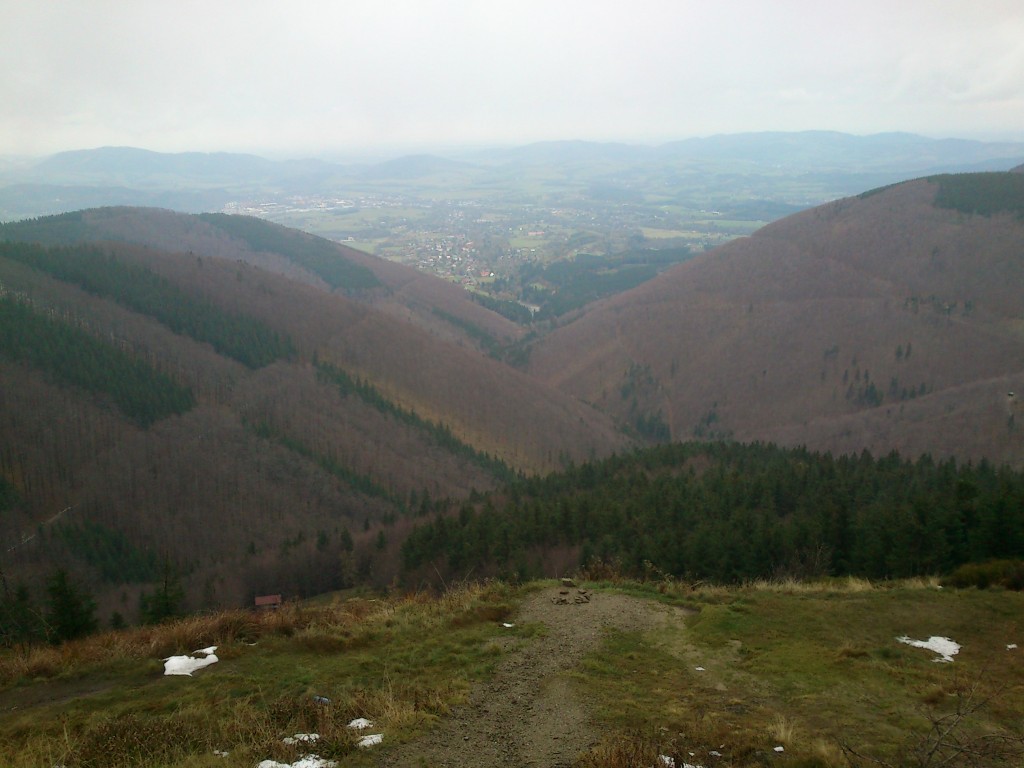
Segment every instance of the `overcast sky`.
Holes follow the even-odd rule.
[[[550,139],[608,140],[641,143],[745,131],[825,129],[861,134],[903,130],[936,137],[1024,139],[1024,1],[1014,0],[454,0],[223,1],[160,0],[0,0],[0,154],[40,155],[62,150],[122,144],[162,151],[249,151],[275,157],[332,156],[366,148],[421,148],[473,144],[517,144]]]

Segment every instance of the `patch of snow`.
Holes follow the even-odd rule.
[[[711,750],[709,753],[710,756],[718,757],[722,757],[722,753],[716,750]]]
[[[219,661],[218,657],[211,651],[201,658],[186,655],[169,657],[164,659],[165,675],[180,675],[191,676],[196,671]],[[202,649],[206,651],[209,649]]]
[[[258,764],[257,768],[333,768],[338,765],[336,761],[324,759],[316,755],[307,755],[292,763],[281,763],[270,759],[262,761]]]
[[[515,625],[512,623],[504,623],[501,625],[505,628],[513,628]]]
[[[319,738],[319,734],[313,733],[298,733],[291,737],[286,737],[281,741],[287,745],[293,745],[299,743],[311,743],[316,742]]]
[[[372,727],[373,723],[369,720],[365,718],[357,718],[348,723],[347,727],[351,729],[359,729],[359,730],[367,728]]]
[[[1011,644],[1007,644],[1006,648],[1009,652],[1009,650],[1014,650],[1018,648],[1018,645],[1015,643],[1009,643]]]
[[[700,666],[696,666],[695,669],[695,671],[703,672],[706,671],[704,667]]]
[[[785,751],[784,746],[780,745],[773,748],[776,753],[781,753]]]
[[[677,768],[678,765],[672,757],[665,755],[659,755],[659,763],[666,768]],[[705,768],[702,766],[683,762],[678,768]]]
[[[357,743],[357,747],[366,748],[382,743],[383,739],[383,734],[369,734],[359,739]]]
[[[913,640],[906,636],[904,636],[896,639],[900,642],[916,647],[930,650],[939,655],[939,658],[932,660],[938,663],[950,663],[954,660],[952,657],[958,653],[961,646],[950,639],[945,637],[932,636],[927,641]]]
[[[256,768],[335,768],[337,761],[325,759],[313,754],[302,757],[294,763],[282,763],[269,759],[263,761],[258,764]],[[281,741],[288,746],[300,743],[313,743],[319,739],[319,734],[313,733],[298,733],[291,737],[286,737]]]
[[[214,749],[213,754],[220,757],[228,757],[230,753],[226,750],[222,750]]]
[[[209,646],[209,647],[197,650],[192,653],[203,655],[207,656],[215,653],[217,649],[217,646]]]

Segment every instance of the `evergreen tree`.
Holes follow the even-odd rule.
[[[163,568],[163,574],[160,585],[152,595],[144,593],[140,594],[140,619],[145,624],[157,624],[180,615],[184,594],[177,572],[171,565],[169,561],[165,560]]]
[[[7,593],[0,607],[0,643],[7,648],[21,644],[31,644],[45,639],[45,624],[39,611],[31,602],[28,590],[24,585],[18,585],[13,595]]]
[[[70,581],[66,570],[58,569],[50,579],[47,586],[48,600],[47,620],[51,641],[57,643],[87,635],[97,629],[97,621],[95,615],[96,605],[93,599],[82,589]]]

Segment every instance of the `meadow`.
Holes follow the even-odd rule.
[[[1013,591],[944,588],[934,579],[874,583],[859,579],[759,582],[727,587],[654,579],[641,583],[598,573],[594,581],[580,582],[596,601],[609,594],[628,595],[667,617],[652,629],[604,632],[595,649],[562,674],[602,737],[577,759],[576,766],[700,765],[705,766],[1018,765],[1022,752],[1024,659],[1015,645],[1023,639],[1024,595]],[[546,634],[548,626],[516,622],[517,605],[553,583],[487,583],[457,585],[440,595],[335,595],[287,605],[277,613],[230,612],[196,616],[163,625],[110,632],[60,646],[6,649],[0,660],[0,763],[15,768],[26,766],[254,766],[261,760],[296,761],[312,747],[282,742],[289,735],[317,732],[316,754],[341,766],[377,765],[402,744],[407,747],[449,717],[497,667]],[[163,658],[216,644],[219,661],[191,677],[163,676]],[[961,647],[949,663],[938,662],[936,653],[897,640],[948,637]],[[368,718],[384,741],[370,750],[356,747],[360,733],[346,726],[354,718]],[[566,622],[583,614],[566,611]]]

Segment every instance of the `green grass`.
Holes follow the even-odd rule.
[[[607,739],[578,762],[577,768],[654,765],[658,754],[705,766],[855,766],[871,764],[842,754],[841,744],[892,765],[927,765],[913,749],[927,742],[930,723],[966,703],[986,702],[957,731],[965,740],[992,733],[1019,738],[1024,717],[1024,656],[1005,647],[1024,638],[1024,594],[1000,590],[942,589],[927,581],[874,585],[862,580],[845,579],[815,584],[761,582],[734,588],[679,583],[610,581],[590,585],[596,592],[615,590],[660,603],[670,618],[649,632],[614,632],[570,674]],[[500,625],[531,585],[519,588],[492,584],[462,586],[441,596],[380,597],[349,593],[258,615],[242,611],[189,618],[168,625],[105,634],[55,648],[12,649],[0,655],[0,765],[14,767],[63,764],[69,768],[140,765],[168,767],[251,766],[266,758],[290,762],[307,750],[282,744],[282,737],[303,731],[322,734],[315,751],[344,767],[374,765],[380,752],[357,750],[346,722],[361,715],[375,721],[387,745],[416,738],[465,699],[472,685],[490,676],[511,635],[518,644],[546,630],[539,624],[518,624],[511,633]],[[162,658],[216,643],[221,661],[191,678],[163,677]],[[896,642],[902,634],[921,639],[945,634],[964,646],[952,664],[934,664],[932,653]],[[317,704],[315,695],[330,698],[330,705]],[[988,760],[978,765],[1019,765]]]
[[[354,717],[369,717],[391,743],[412,737],[463,700],[473,681],[487,677],[500,655],[495,639],[510,634],[498,624],[510,612],[516,593],[500,585],[462,587],[439,598],[357,599],[312,607],[292,606],[277,616],[254,616],[240,611],[231,622],[203,616],[161,627],[105,635],[55,649],[40,649],[23,657],[13,651],[0,658],[0,708],[0,765],[12,767],[61,763],[67,766],[251,766],[266,758],[294,760],[303,750],[281,744],[282,737],[302,731],[322,734],[316,752],[353,766],[372,764],[372,755],[354,748],[354,735],[344,726]],[[220,662],[189,677],[163,677],[162,658],[173,653],[187,653],[209,644],[217,644]],[[229,751],[228,759],[212,756],[215,749]],[[317,704],[314,696],[328,697],[330,705]]]
[[[788,759],[821,766],[847,765],[840,745],[880,759],[907,761],[908,749],[926,739],[930,720],[951,711],[960,700],[956,694],[977,686],[974,701],[990,700],[963,729],[967,735],[998,731],[1020,738],[1024,706],[1024,658],[1005,646],[1020,639],[1024,614],[1024,595],[1008,591],[942,590],[919,584],[868,589],[862,581],[853,590],[841,582],[812,589],[757,586],[727,590],[691,590],[676,586],[669,590],[700,610],[686,619],[684,632],[673,626],[657,632],[609,635],[600,651],[588,658],[575,676],[602,720],[623,742],[654,741],[661,753],[707,761],[710,750],[721,751],[726,765],[756,765],[781,744]],[[932,653],[896,642],[903,634],[923,640],[933,635],[948,636],[964,646],[952,664],[934,664]]]

